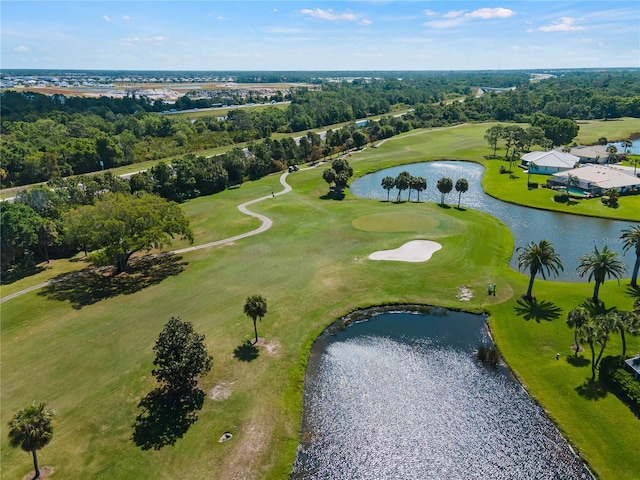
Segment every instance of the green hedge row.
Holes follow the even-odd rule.
[[[608,356],[601,361],[600,372],[600,379],[606,383],[610,387],[612,392],[619,396],[628,403],[633,411],[640,413],[640,381],[635,380],[632,374],[622,367],[622,358]]]

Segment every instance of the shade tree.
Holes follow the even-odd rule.
[[[97,251],[93,261],[99,264],[113,264],[116,268],[116,274],[127,271],[129,261],[132,255],[138,252],[161,248],[169,244],[176,235],[193,243],[193,234],[187,218],[182,210],[177,204],[151,194],[143,193],[138,195],[108,194],[94,205],[86,205],[69,211],[65,216],[65,226],[71,238],[82,239],[86,248]]]
[[[183,321],[178,317],[172,317],[163,327],[153,348],[155,355],[153,366],[152,375],[170,391],[180,393],[187,393],[195,388],[199,379],[210,371],[212,364],[212,358],[208,353],[204,340],[205,336],[197,333],[191,323]]]

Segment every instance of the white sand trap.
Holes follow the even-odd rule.
[[[436,242],[427,240],[415,240],[406,243],[397,249],[378,251],[369,255],[369,259],[376,260],[405,261],[403,262],[423,262],[429,260],[434,253],[442,248],[442,245]]]

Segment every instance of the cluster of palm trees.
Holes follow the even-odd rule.
[[[527,246],[517,248],[519,268],[528,271],[530,275],[530,279],[525,299],[532,299],[532,292],[534,280],[539,272],[545,280],[549,274],[558,275],[559,271],[564,270],[562,262],[556,252],[552,243],[546,240],[541,240],[537,243],[532,241]],[[619,254],[605,246],[600,251],[596,245],[593,252],[582,256],[577,270],[580,276],[588,275],[588,282],[595,281],[594,291],[590,301],[595,304],[599,304],[599,292],[601,284],[608,278],[621,279],[626,269],[625,265],[619,258]],[[640,224],[622,230],[621,239],[624,243],[623,252],[633,250],[636,256],[630,284],[632,288],[637,288],[637,279],[640,268]]]
[[[567,314],[566,319],[567,326],[574,329],[574,347],[576,357],[582,343],[590,346],[592,378],[593,380],[611,333],[620,333],[622,344],[621,357],[626,358],[626,334],[635,335],[640,335],[640,298],[635,302],[633,311],[620,311],[614,308],[608,310],[590,305],[585,305],[571,309]],[[599,350],[596,356],[596,350],[599,346]]]
[[[384,177],[381,182],[382,187],[387,191],[387,201],[389,201],[390,191],[394,188],[398,190],[396,202],[400,202],[401,194],[404,190],[408,190],[408,194],[407,201],[410,201],[411,194],[414,189],[417,193],[417,202],[420,202],[420,192],[427,190],[427,182],[425,178],[419,176],[415,177],[406,171],[402,171],[396,178],[389,176]],[[444,199],[446,194],[450,193],[454,186],[451,178],[447,177],[443,177],[438,180],[436,185],[441,195],[441,200],[440,204],[444,206]],[[463,178],[459,178],[455,184],[455,190],[459,193],[458,204],[458,208],[460,208],[461,195],[468,190],[469,186],[468,181]]]
[[[611,332],[619,332],[622,340],[622,357],[626,355],[626,343],[625,334],[640,335],[640,298],[635,301],[633,311],[618,311],[615,307],[607,310],[599,299],[600,286],[608,278],[621,279],[626,268],[617,253],[604,246],[601,251],[595,246],[593,253],[582,255],[577,271],[582,276],[588,275],[588,282],[595,281],[593,294],[587,303],[568,312],[566,320],[568,326],[575,329],[575,347],[576,356],[581,344],[589,344],[592,356],[591,366],[593,379]],[[563,265],[551,242],[543,240],[537,243],[533,242],[517,249],[519,268],[529,271],[530,279],[525,299],[532,300],[532,291],[535,278],[539,272],[545,280],[551,274],[557,276]],[[630,284],[632,288],[638,289],[637,280],[640,264],[640,224],[622,230],[621,239],[624,243],[623,252],[634,250],[636,257]],[[596,347],[599,346],[599,351],[596,356]]]

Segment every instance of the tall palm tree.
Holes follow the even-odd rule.
[[[566,191],[567,195],[569,195],[569,191],[571,187],[579,187],[580,183],[580,181],[578,177],[569,173],[567,174],[566,187]]]
[[[250,296],[246,300],[244,306],[244,313],[253,319],[254,328],[255,334],[255,340],[254,345],[258,342],[257,323],[258,318],[262,319],[267,312],[267,303],[265,298],[258,294]]]
[[[591,351],[592,380],[595,378],[595,373],[600,361],[609,338],[609,333],[612,328],[612,320],[610,314],[603,314],[591,318],[578,329],[578,334],[580,341],[588,344]],[[597,358],[595,352],[595,344],[600,345],[600,350]]]
[[[410,181],[411,176],[408,171],[403,171],[395,178],[395,186],[398,191],[397,202],[400,203],[400,196],[402,191],[408,189]]]
[[[387,202],[389,202],[390,191],[395,185],[395,180],[392,176],[387,176],[383,178],[381,182],[381,186],[387,191]]]
[[[632,147],[633,144],[631,140],[630,139],[626,139],[621,142],[621,144],[624,149],[624,154],[626,155],[629,148]]]
[[[588,311],[583,307],[577,307],[570,310],[567,314],[566,319],[566,323],[568,327],[574,329],[574,336],[575,356],[577,356],[579,349],[579,333],[582,326],[590,320],[590,315]]]
[[[445,177],[441,177],[437,182],[437,188],[441,194],[441,205],[445,206],[444,205],[444,199],[446,194],[450,192],[453,188],[453,183],[451,178]]]
[[[624,359],[626,355],[626,333],[633,335],[640,333],[640,316],[636,313],[632,311],[617,311],[610,313],[613,330],[616,330],[620,333],[622,345],[622,351],[621,355]]]
[[[461,178],[456,180],[455,189],[459,194],[458,207],[459,210],[460,206],[460,202],[462,193],[464,193],[468,191],[469,185],[467,180],[463,178]]]
[[[637,285],[637,279],[640,268],[640,223],[635,226],[631,226],[627,229],[622,230],[622,234],[620,238],[624,241],[623,254],[632,249],[635,250],[636,257],[631,278],[631,286],[635,288]]]
[[[617,157],[618,148],[614,145],[610,145],[608,146],[607,146],[606,150],[608,154],[607,159],[607,164],[614,163]]]
[[[427,182],[425,178],[421,177],[413,177],[412,179],[413,185],[413,190],[414,188],[417,192],[417,201],[419,204],[420,200],[420,192],[425,191],[427,188]]]
[[[595,280],[594,292],[591,301],[597,305],[599,302],[598,297],[600,286],[607,278],[615,278],[619,280],[625,272],[626,268],[625,264],[619,260],[619,255],[616,251],[609,250],[607,246],[604,246],[601,252],[595,245],[593,253],[582,255],[579,266],[576,268],[581,277],[589,273],[588,281]]]
[[[545,281],[547,276],[552,273],[557,276],[560,270],[563,270],[563,265],[552,243],[543,239],[537,244],[532,241],[526,246],[517,248],[518,256],[519,268],[528,269],[530,274],[530,279],[527,292],[524,298],[532,299],[532,291],[533,285],[536,275],[540,272]]]
[[[30,406],[22,409],[8,422],[8,434],[11,447],[19,447],[23,450],[32,454],[35,472],[33,479],[39,478],[40,474],[37,457],[37,450],[41,449],[51,441],[53,434],[53,422],[55,415],[53,411],[45,408],[45,403],[37,405],[35,403]]]

